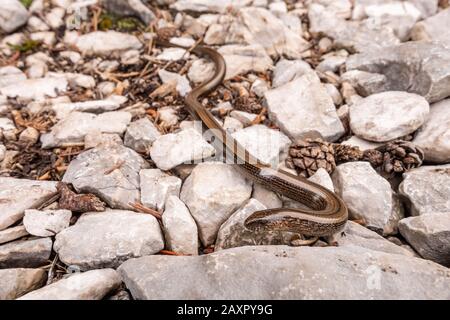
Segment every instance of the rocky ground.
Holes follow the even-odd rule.
[[[450,299],[450,89],[450,8],[447,0],[302,0],[152,0],[1,0],[0,5],[0,299],[246,299],[319,298],[370,299]],[[328,246],[322,239],[311,247],[288,247],[294,235],[287,233],[252,233],[242,223],[254,211],[275,207],[300,205],[247,180],[232,165],[221,163],[213,146],[197,127],[184,106],[183,97],[215,71],[210,61],[183,49],[158,47],[154,40],[159,38],[192,48],[201,42],[216,48],[227,61],[226,81],[201,101],[232,136],[263,161],[305,177],[338,193],[349,207],[350,219],[342,235],[336,235],[337,246]]]

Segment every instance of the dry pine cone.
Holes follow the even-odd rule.
[[[351,161],[360,161],[364,158],[364,153],[358,148],[360,147],[355,146],[340,144],[335,144],[333,145],[335,160],[337,165],[338,164],[343,163]]]
[[[333,145],[321,139],[306,139],[304,140],[299,140],[291,145],[289,149],[289,154],[286,160],[286,165],[290,168],[295,169],[299,175],[306,177],[310,177],[321,167],[331,174],[336,166]]]
[[[383,154],[383,158],[382,169],[387,173],[402,173],[411,169],[421,166],[423,162],[424,156],[423,151],[412,143],[408,141],[400,140],[395,140],[375,149]]]

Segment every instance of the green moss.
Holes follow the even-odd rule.
[[[126,32],[136,31],[142,24],[138,19],[131,17],[128,17],[120,19],[117,22],[117,26],[118,30]]]
[[[20,1],[24,7],[28,9],[31,5],[33,1],[34,0],[20,0]]]
[[[114,30],[126,32],[130,32],[135,31],[143,27],[143,24],[137,19],[133,17],[127,17],[121,18],[113,14],[109,13],[105,13],[100,16],[98,25],[98,29],[105,31],[110,30]]]
[[[14,50],[23,53],[34,50],[34,49],[38,48],[41,44],[41,43],[42,42],[29,39],[28,39],[23,42],[23,43],[16,45],[7,44]]]

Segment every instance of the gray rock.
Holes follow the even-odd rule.
[[[37,289],[43,285],[46,278],[46,274],[45,270],[41,269],[35,269],[18,268],[14,269],[10,269],[0,270],[0,300],[12,300],[17,298],[33,290]]]
[[[328,189],[334,193],[334,189],[333,182],[330,176],[326,170],[322,168],[319,168],[314,175],[307,179],[310,181],[318,184]]]
[[[353,132],[358,136],[364,139],[377,142],[386,142],[410,134],[419,128],[425,121],[429,113],[429,105],[427,101],[419,95],[405,92],[390,91],[392,92],[385,92],[373,95],[356,102],[350,108],[350,126]]]
[[[339,247],[358,246],[371,250],[394,254],[398,254],[412,257],[416,256],[412,252],[406,249],[387,240],[375,232],[368,229],[352,221],[348,221],[344,230],[344,234],[337,240]]]
[[[277,166],[280,161],[280,153],[287,150],[287,149],[291,143],[290,139],[282,133],[276,130],[270,129],[264,125],[255,125],[239,130],[231,135],[235,139],[247,150],[255,157],[264,163],[270,164],[272,166]]]
[[[56,236],[56,240],[54,245],[54,249],[59,255],[61,261],[68,265],[76,266],[82,270],[110,267],[115,268],[128,259],[156,253],[164,248],[163,236],[156,218],[151,215],[122,210],[108,210],[104,212],[93,212],[82,215],[75,225],[65,229]]]
[[[25,211],[25,215],[23,221],[26,231],[32,235],[42,237],[46,237],[53,236],[60,232],[69,226],[72,215],[71,211],[67,210],[46,210],[42,211],[38,210],[30,209]]]
[[[237,119],[234,118],[229,116],[227,116],[224,118],[223,129],[225,130],[229,133],[233,133],[243,129],[244,126],[242,122]]]
[[[190,67],[187,75],[190,80],[195,83],[201,83],[211,78],[214,74],[214,63],[211,62],[205,59],[198,59],[193,61],[191,66]]]
[[[0,88],[19,82],[26,80],[26,75],[19,69],[13,66],[7,66],[3,67],[0,67]]]
[[[6,151],[6,147],[2,144],[0,144],[0,162],[4,159]],[[0,131],[1,134],[3,132],[1,131]]]
[[[448,212],[450,205],[450,164],[446,165],[436,166],[425,166],[409,171],[403,175],[403,180],[399,187],[399,193],[407,199],[411,215],[415,216],[427,213]]]
[[[221,224],[240,206],[249,198],[252,190],[251,183],[242,176],[233,166],[222,163],[215,162],[199,163],[184,183],[181,192],[181,200],[186,204],[197,223],[200,239],[205,246],[212,244],[214,241]]]
[[[190,255],[198,255],[198,249],[199,245],[198,240],[198,231],[197,226],[188,209],[186,206],[178,197],[172,195],[167,198],[164,214],[162,216],[162,220],[164,228],[165,239],[166,239],[168,249],[178,253]]]
[[[39,79],[30,79],[24,80],[20,82],[11,84],[0,89],[0,93],[10,98],[16,98],[22,101],[27,102],[35,100],[44,100],[49,97],[57,97],[61,93],[66,91],[68,87],[68,83],[65,79],[47,78],[41,78]]]
[[[0,231],[0,244],[6,243],[20,238],[24,236],[28,235],[28,233],[23,225],[13,227]]]
[[[29,16],[28,12],[21,2],[17,0],[2,0],[0,4],[0,29],[6,33],[10,33],[14,31],[20,27],[26,24]]]
[[[371,166],[368,162],[349,162],[337,166],[332,176],[333,181],[336,192],[345,202],[349,210],[349,216],[353,219],[361,219],[367,227],[385,235],[396,233],[398,221],[403,217],[403,213],[399,206],[398,201],[388,181],[380,176]]]
[[[119,287],[121,283],[121,278],[117,271],[110,269],[103,269],[101,270],[93,270],[82,273],[76,273],[66,278],[60,280],[42,288],[31,292],[18,299],[19,300],[100,300],[108,294]]]
[[[356,136],[351,136],[350,138],[342,142],[342,144],[347,145],[360,147],[358,148],[363,151],[366,150],[370,149],[374,149],[382,145],[382,143],[377,143],[369,141],[367,141]]]
[[[150,155],[157,167],[163,170],[169,170],[183,163],[194,161],[198,161],[212,156],[215,152],[214,147],[207,143],[203,138],[200,132],[192,128],[188,128],[177,133],[172,133],[164,135],[154,141],[150,151]]]
[[[324,5],[317,3],[312,3],[308,9],[308,15],[310,23],[310,32],[315,33],[321,33],[329,37],[334,39],[334,46],[340,48],[344,48],[348,51],[353,52],[363,52],[398,44],[399,40],[394,33],[393,29],[373,21],[349,21],[337,16]]]
[[[446,9],[435,15],[426,19],[415,24],[411,31],[411,36],[412,40],[417,41],[423,40],[432,41],[448,41],[450,38],[450,9]]]
[[[385,85],[386,87],[387,78],[384,74],[373,73],[357,70],[346,71],[342,76],[342,80],[350,83],[356,90],[360,95],[364,96],[368,96],[385,91],[386,91]]]
[[[63,119],[73,111],[85,112],[96,113],[96,114],[111,111],[118,109],[121,105],[127,101],[127,98],[122,96],[111,96],[106,99],[102,100],[95,100],[80,102],[67,102],[57,103],[51,106],[56,113],[57,119]]]
[[[223,56],[227,66],[225,80],[230,79],[240,74],[244,74],[250,72],[264,72],[270,69],[273,64],[272,60],[261,45],[257,44],[253,44],[251,45],[227,45],[220,47],[219,51]]]
[[[245,26],[249,32],[244,33],[246,42],[250,44],[258,44],[262,46],[270,56],[285,56],[292,59],[298,59],[302,57],[302,53],[312,46],[297,33],[284,24],[282,20],[278,18],[272,13],[264,8],[251,7],[239,9],[239,16]]]
[[[450,162],[450,99],[447,99],[432,105],[430,109],[430,113],[424,125],[419,129],[417,134],[413,141],[413,143],[422,148],[425,154],[425,160],[436,163],[446,163]]]
[[[255,199],[251,198],[240,208],[229,217],[227,221],[222,224],[219,230],[215,246],[216,251],[240,246],[259,245],[272,245],[289,244],[294,235],[293,233],[287,232],[277,232],[273,231],[269,232],[265,231],[254,231],[247,229],[244,225],[245,220],[254,212],[267,209],[265,206]]]
[[[73,184],[74,188],[79,192],[94,193],[107,203],[110,207],[115,208],[127,209],[131,208],[130,203],[134,203],[140,201],[140,196],[139,189],[140,185],[139,174],[140,170],[148,167],[148,163],[143,160],[141,156],[131,149],[118,144],[111,145],[102,145],[79,154],[77,158],[71,161],[63,178],[64,182]]]
[[[5,177],[0,177],[0,230],[4,229],[18,221],[24,216],[24,210],[38,207],[57,193],[56,186],[56,182],[42,181],[38,181]]]
[[[21,240],[8,243],[0,246],[0,268],[30,268],[43,266],[48,263],[52,249],[52,240],[49,238],[41,238],[41,239],[21,241]]]
[[[188,58],[190,54],[187,50],[180,48],[164,48],[160,54],[156,56],[156,59],[161,60],[171,61],[175,61],[180,60],[184,58]]]
[[[122,139],[119,134],[114,133],[110,134],[111,133],[102,133],[99,131],[95,131],[87,134],[86,135],[84,139],[84,146],[85,150],[96,147],[102,145],[106,145],[117,144],[122,145],[123,143]]]
[[[131,148],[137,152],[148,153],[153,143],[161,134],[154,124],[146,117],[130,123],[125,134],[124,139],[124,143],[127,147]]]
[[[178,0],[170,6],[177,11],[183,11],[206,12],[210,12],[225,13],[228,7],[238,8],[246,6],[251,4],[255,0],[223,0],[219,2],[215,0],[197,0],[193,1],[189,0]]]
[[[400,232],[416,251],[423,257],[448,267],[450,266],[450,211],[443,213],[431,213],[425,214],[415,217],[410,217],[400,220],[399,227]]]
[[[250,126],[257,116],[256,114],[238,110],[234,110],[230,112],[230,116],[235,119],[240,121],[244,126]]]
[[[253,189],[252,198],[253,198],[258,201],[264,206],[269,209],[278,208],[282,207],[283,203],[278,194],[266,188],[260,184],[256,183],[253,185]]]
[[[383,74],[386,78],[386,82],[383,91],[405,91],[418,94],[424,96],[430,103],[439,101],[450,95],[450,70],[449,66],[450,56],[449,44],[439,43],[417,42],[410,42],[394,46],[372,50],[359,54],[351,56],[347,61],[347,70],[359,70],[379,74]]]
[[[140,171],[141,203],[145,206],[155,209],[159,211],[163,210],[167,199],[171,196],[179,196],[182,183],[181,179],[175,176],[171,176],[158,169],[144,169]]]
[[[131,113],[120,111],[108,112],[97,115],[89,113],[74,111],[69,114],[55,125],[50,132],[41,135],[42,148],[52,148],[54,147],[82,143],[86,135],[93,132],[112,133],[123,134],[131,120]]]
[[[184,97],[185,96],[189,93],[192,89],[189,83],[189,81],[185,75],[180,75],[177,73],[169,72],[165,70],[162,69],[158,71],[158,74],[161,79],[163,83],[167,83],[172,82],[176,84],[176,89],[179,94]]]
[[[104,0],[102,2],[107,10],[120,16],[135,16],[141,19],[145,24],[149,24],[157,18],[153,13],[148,7],[143,4],[141,0],[108,0],[104,1]]]
[[[272,87],[276,88],[292,81],[299,77],[303,76],[305,74],[313,71],[309,64],[302,60],[291,60],[281,59],[276,65],[273,72]]]
[[[128,34],[114,31],[97,31],[82,35],[77,38],[75,42],[76,47],[85,54],[102,55],[109,55],[115,52],[119,53],[125,51],[132,49],[139,49],[143,46],[141,42],[133,35]]]
[[[312,132],[319,133],[327,140],[334,141],[344,134],[344,128],[336,113],[336,111],[333,101],[316,75],[312,73],[308,73],[284,85],[266,92],[265,97],[268,106],[269,116],[280,128],[283,132],[293,139],[299,138]]]
[[[449,299],[450,273],[448,269],[435,263],[412,257],[369,250],[359,247],[333,247],[323,248],[305,247],[295,248],[283,246],[258,246],[234,248],[196,257],[180,257],[154,256],[128,260],[118,270],[122,276],[123,280],[135,299],[361,299]]]

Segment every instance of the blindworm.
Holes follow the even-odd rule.
[[[304,209],[284,208],[269,209],[255,212],[248,217],[244,224],[249,230],[268,231],[289,231],[313,238],[312,239],[298,242],[295,245],[304,245],[312,243],[319,237],[331,236],[343,230],[348,218],[348,211],[346,206],[336,194],[325,188],[302,177],[296,176],[282,170],[277,170],[255,158],[222,128],[211,113],[199,103],[199,98],[215,89],[223,81],[226,71],[226,65],[223,56],[212,48],[199,45],[188,49],[196,54],[208,56],[215,63],[215,73],[211,78],[194,89],[186,96],[185,101],[189,112],[194,119],[200,121],[208,132],[212,132],[216,144],[221,146],[226,159],[232,159],[235,167],[254,182],[262,184],[266,188],[299,202],[308,207]],[[176,45],[163,41],[156,42],[162,46],[171,47],[188,48]]]

